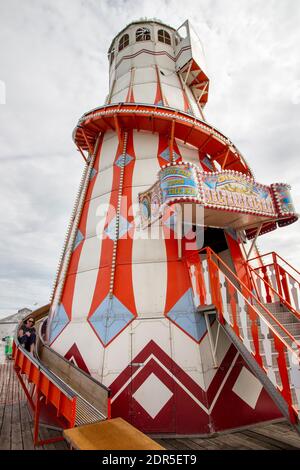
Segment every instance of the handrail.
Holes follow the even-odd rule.
[[[61,391],[65,394],[68,394],[68,397],[71,398],[75,397],[75,391],[64,382],[55,374],[41,363],[38,358],[37,358],[32,354],[22,347],[19,340],[18,333],[20,326],[26,319],[31,317],[36,318],[32,314],[27,316],[19,322],[17,328],[15,329],[14,340],[16,348],[20,350],[37,368],[38,370],[42,371],[53,384]],[[38,314],[37,316],[41,315],[45,316],[44,309],[49,306],[45,306],[40,309],[36,311]],[[39,311],[42,310],[42,312]]]
[[[245,302],[252,308],[255,309],[256,314],[263,320],[277,337],[287,348],[288,349],[295,355],[296,353],[284,339],[279,335],[278,331],[274,329],[273,325],[258,311],[253,304],[251,304],[249,300],[245,297],[244,298]],[[233,289],[238,290],[237,288],[228,277],[224,272],[223,274],[227,281],[231,286]],[[211,262],[218,268],[217,264],[213,261]]]
[[[300,281],[298,280],[292,275],[282,266],[277,263],[276,264],[277,266],[284,271],[284,273],[288,275],[292,280],[296,282],[299,286],[300,288]],[[262,270],[265,268],[272,266],[274,266],[274,262],[269,264],[268,264],[254,268],[250,267],[255,271]]]
[[[265,311],[268,316],[272,318],[275,322],[284,332],[290,339],[300,347],[300,343],[291,335],[276,318],[262,303],[259,299],[255,297],[253,293],[236,275],[222,259],[209,247],[205,247],[198,252],[200,253],[204,251],[216,257],[230,273],[235,279],[242,288],[246,290],[250,297],[254,299],[257,304]],[[272,331],[276,332],[276,334],[280,339],[280,340],[284,342],[287,347],[294,353],[294,350],[279,336],[277,331],[271,326]],[[217,268],[220,268],[217,264],[212,261]],[[227,278],[227,276],[223,273]],[[237,289],[235,285],[235,289]]]
[[[277,291],[262,277],[257,273],[255,269],[254,269],[250,266],[248,266],[248,267],[250,271],[254,272],[255,275],[264,282],[273,293],[280,299],[281,303],[282,303],[287,306],[287,307],[300,321],[300,313],[290,305],[290,303]]]
[[[43,372],[44,375],[48,378],[50,382],[54,385],[65,395],[70,399],[76,397],[76,392],[51,371],[40,363],[32,354],[22,347],[18,340],[15,339],[15,344],[16,348],[20,350],[24,356],[28,358],[30,362],[32,362],[38,370]]]
[[[245,285],[225,262],[208,246],[199,251],[199,255],[205,253],[208,270],[208,277],[206,281],[210,285],[211,295],[211,301],[215,308],[218,320],[227,335],[253,371],[261,381],[282,412],[299,431],[300,429],[299,364],[300,344],[294,337],[277,319],[266,307],[249,287]],[[195,259],[192,254],[190,261],[196,267],[200,260]],[[250,288],[254,283],[247,269],[247,275],[251,281]],[[189,267],[189,260],[188,254],[186,260]]]
[[[278,258],[284,262],[286,264],[294,271],[300,276],[300,272],[293,266],[281,256],[277,253],[273,251],[274,252],[269,252],[262,255],[259,255],[255,257],[248,260],[248,262],[250,262],[270,255],[275,256],[275,259]],[[274,261],[273,263],[270,264],[274,264]],[[263,267],[266,265],[262,266]],[[298,280],[297,282],[299,282]]]
[[[72,396],[80,397],[105,418],[110,418],[110,410],[111,390],[104,385],[69,361],[51,348],[46,344],[42,336],[42,326],[49,312],[50,304],[42,307],[24,318],[18,325],[15,331],[15,338],[16,347],[21,350],[36,367],[43,372],[58,389],[65,393],[65,390],[71,391]],[[34,353],[35,357],[24,349],[20,347],[18,336],[18,332],[21,325],[26,319],[32,317],[37,321],[42,321],[39,326],[36,345]],[[67,369],[75,374],[80,381],[84,380],[84,382],[93,383],[97,388],[102,390],[102,394],[96,395],[93,400],[92,394],[80,392],[75,388],[79,388],[69,380],[68,374],[66,373]],[[48,358],[53,361],[44,361]],[[106,400],[106,406],[103,405]],[[61,371],[61,377],[59,374]],[[100,406],[99,399],[101,403]]]
[[[103,409],[97,409],[101,414],[106,417],[109,415],[109,402],[111,394],[111,390],[103,384],[68,360],[56,351],[55,351],[46,344],[42,336],[41,331],[43,327],[43,322],[39,327],[38,341],[41,345],[41,349],[37,348],[37,353],[40,357],[40,360],[43,361],[43,350],[47,352],[44,360],[53,358],[53,367],[56,372],[56,375],[59,376],[59,371],[64,378],[66,383],[71,379],[67,374],[66,367],[72,372],[73,370],[77,377],[79,374],[80,381],[85,380],[85,383],[92,383],[103,391],[105,394],[107,409],[107,416],[103,413]],[[71,382],[71,386],[74,390],[77,395],[87,402],[96,409],[100,402],[95,407],[96,400],[96,396],[92,398],[91,394],[86,394],[86,390],[80,390],[76,383]],[[93,403],[90,403],[90,400],[93,400]],[[73,379],[75,379],[74,373],[73,375]],[[100,400],[100,393],[98,397]],[[87,395],[90,395],[88,399]]]

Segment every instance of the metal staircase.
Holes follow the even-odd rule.
[[[245,263],[245,271],[247,282],[243,282],[215,252],[209,248],[202,249],[199,255],[188,258],[187,263],[194,293],[194,298],[198,300],[199,312],[205,313],[213,304],[220,325],[239,351],[253,372],[261,382],[281,411],[300,433],[300,313],[291,303],[291,297],[295,305],[296,294],[295,285],[295,278],[292,279],[294,290],[287,289],[288,275],[281,270],[280,275],[277,279],[278,285],[275,285],[276,275],[279,271],[274,265],[268,272],[262,264],[254,269],[249,263]],[[273,284],[270,278],[272,274]]]

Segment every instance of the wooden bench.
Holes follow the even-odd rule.
[[[164,450],[164,448],[137,429],[121,418],[113,419],[102,421],[69,429],[63,431],[63,435],[72,448],[79,450]]]

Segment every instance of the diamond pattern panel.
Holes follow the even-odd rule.
[[[121,238],[132,228],[132,224],[128,222],[129,221],[121,216],[119,218],[119,235],[117,238]],[[115,217],[104,230],[105,232],[111,240],[115,241],[116,240],[116,217]]]
[[[146,412],[154,419],[163,408],[173,395],[173,394],[157,376],[153,372],[143,383],[133,395],[133,397]]]
[[[261,392],[263,388],[261,383],[259,381],[247,368],[243,367],[232,389],[234,393],[240,397],[245,403],[253,409],[255,409],[258,400]]]
[[[89,320],[90,323],[93,327],[101,341],[105,345],[112,341],[135,317],[114,295],[111,299],[108,295],[95,311]]]
[[[160,155],[160,157],[164,159],[165,161],[170,162],[170,150],[168,146]],[[174,160],[177,161],[180,157],[174,150],[173,152],[174,156]]]
[[[50,331],[50,343],[52,343],[57,336],[61,333],[65,326],[69,323],[69,319],[67,314],[62,304],[60,304],[57,308],[57,309],[51,322]]]
[[[121,154],[116,161],[115,164],[116,165],[121,168],[123,165],[123,155]],[[126,154],[125,157],[124,166],[127,166],[133,159],[134,158],[129,155],[130,154]]]
[[[78,230],[76,235],[76,239],[75,239],[73,251],[77,250],[76,249],[82,241],[83,241],[84,237],[81,231],[79,230]]]
[[[194,305],[192,293],[192,289],[190,288],[183,295],[168,313],[167,316],[170,319],[179,327],[192,337],[195,341],[200,342],[200,341],[207,330],[205,321],[204,316],[197,312]]]

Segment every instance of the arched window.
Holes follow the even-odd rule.
[[[112,65],[114,58],[114,49],[113,49],[110,54],[110,65]]]
[[[122,36],[119,42],[119,45],[118,50],[120,51],[125,48],[129,45],[129,36],[130,35],[126,34]]]
[[[158,31],[158,41],[163,42],[163,43],[171,45],[171,39],[170,34],[165,30],[161,29],[159,30]]]
[[[147,28],[139,28],[136,32],[136,41],[144,41],[151,40],[150,30]]]

